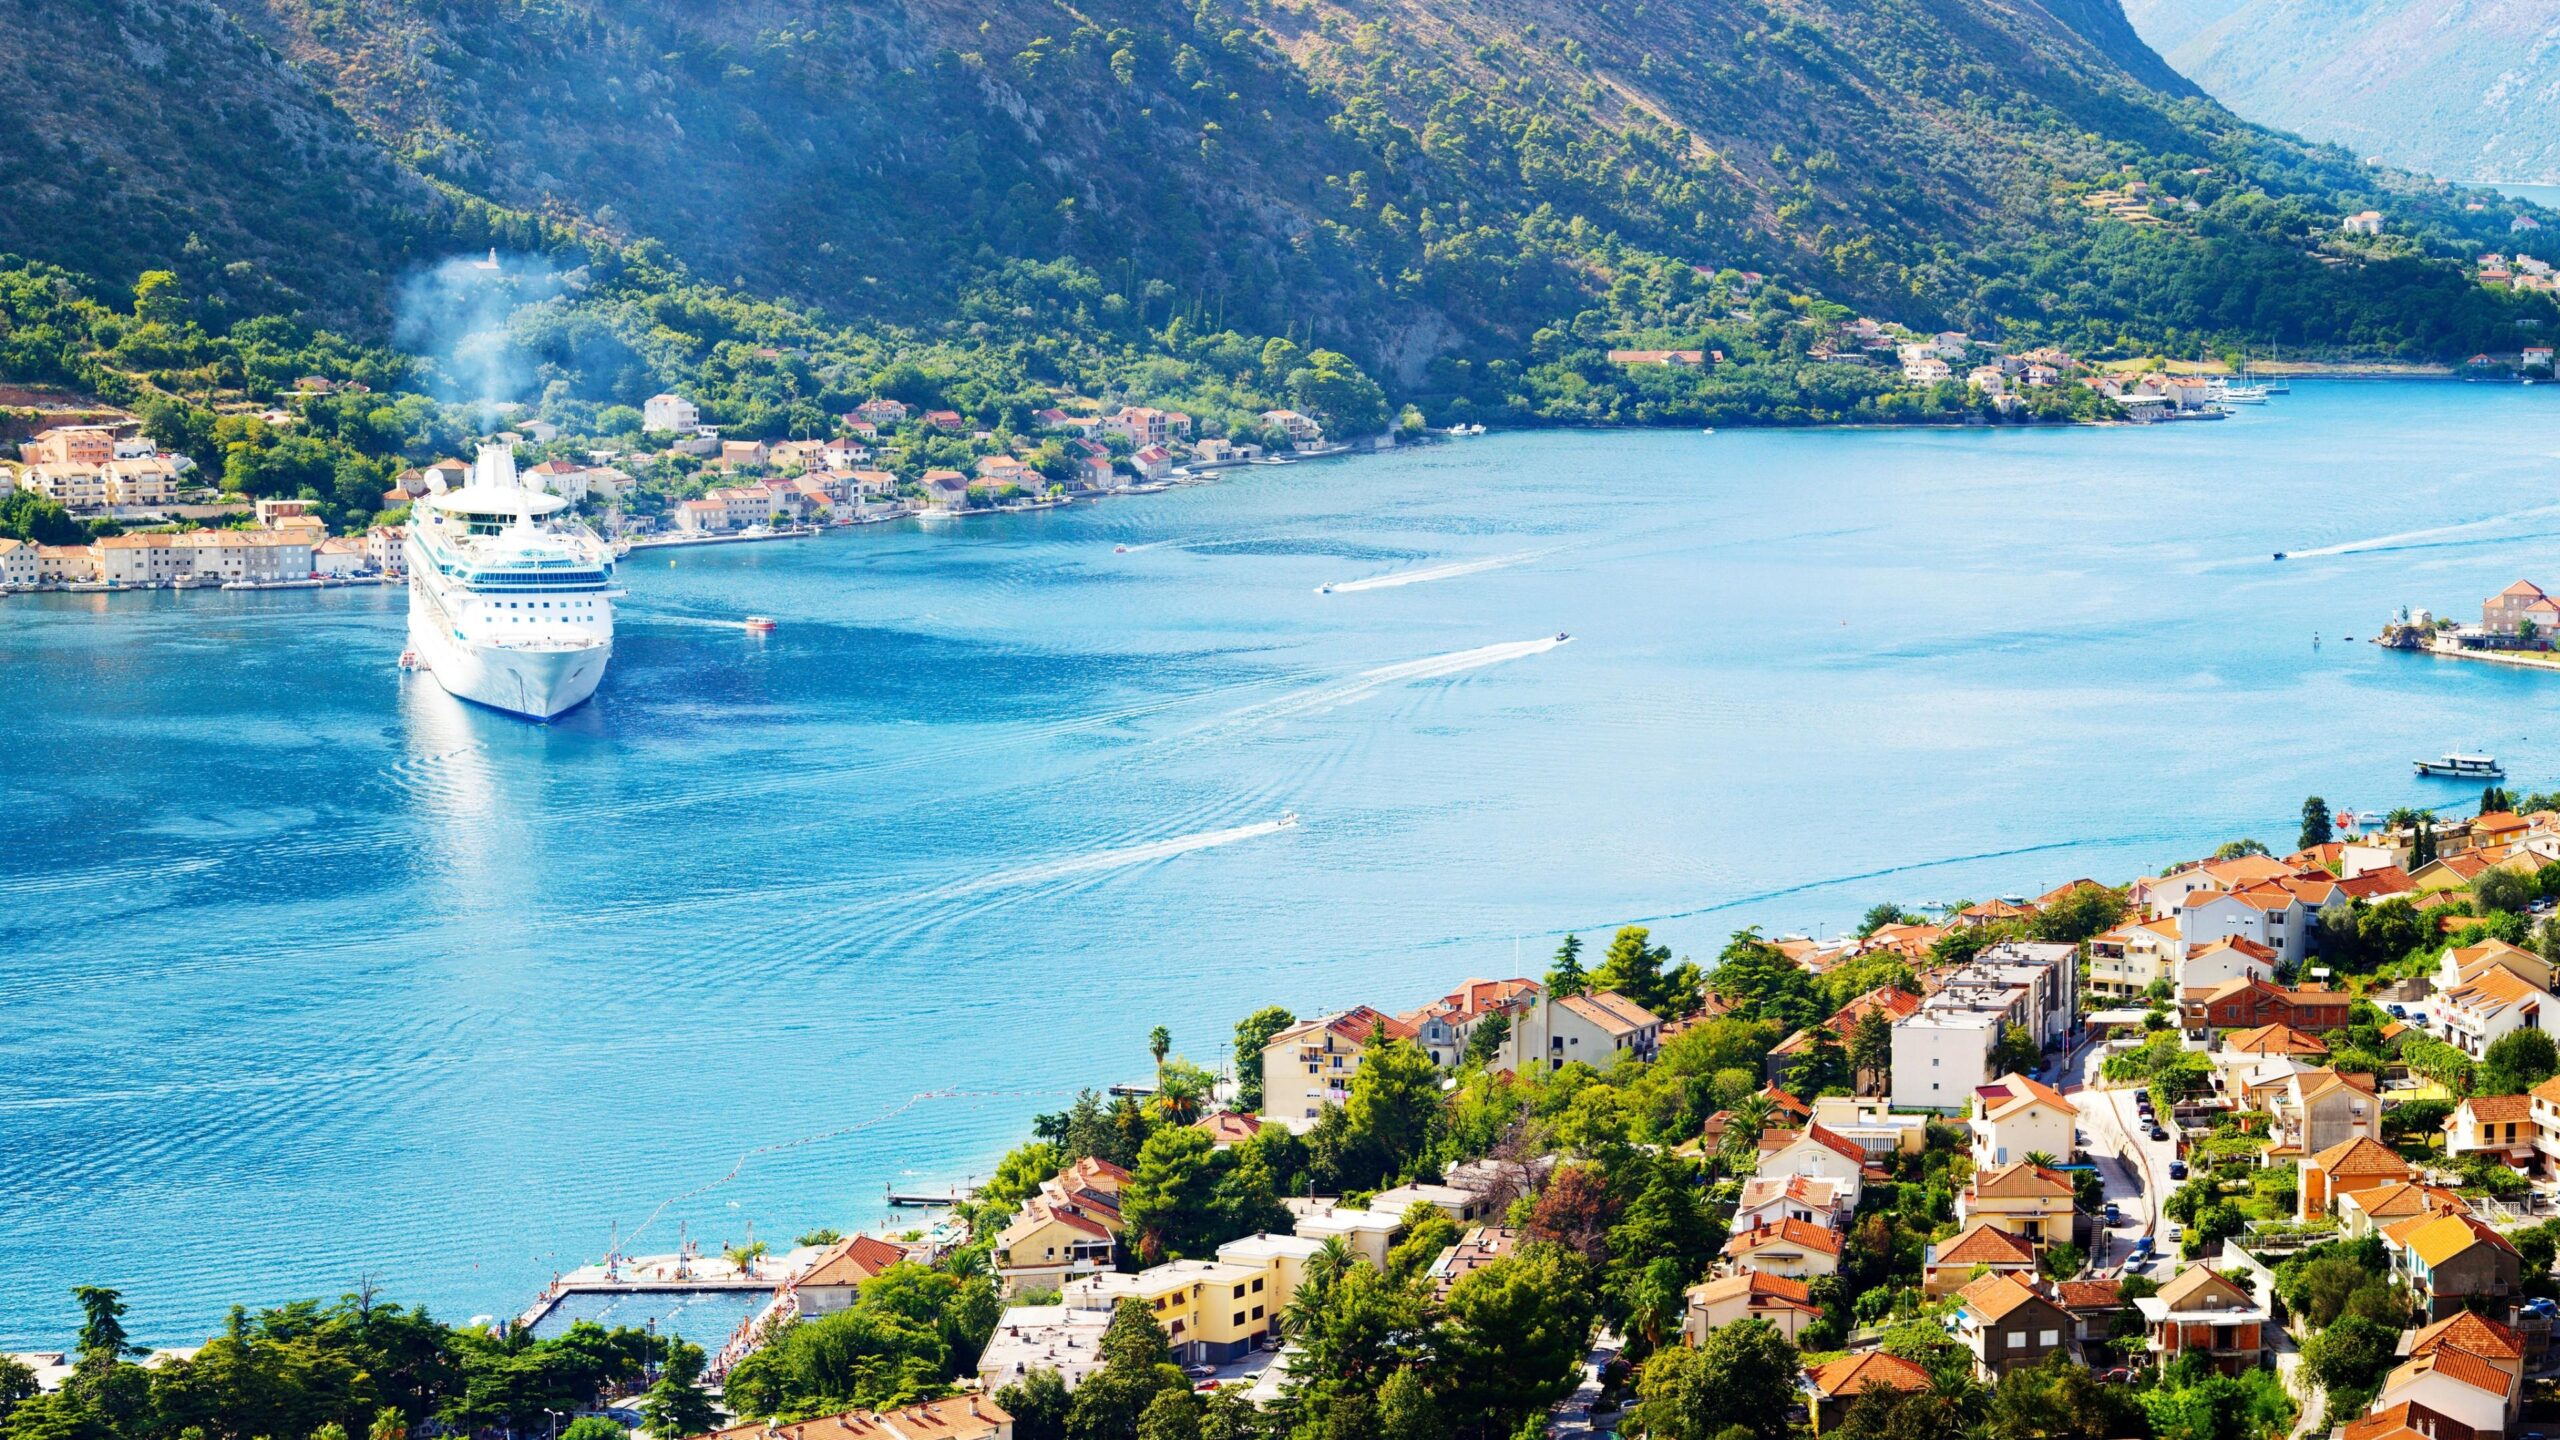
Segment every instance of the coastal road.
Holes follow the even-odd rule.
[[[2119,1266],[2137,1238],[2154,1234],[2159,1221],[2158,1202],[2170,1186],[2168,1166],[2174,1158],[2174,1142],[2153,1142],[2139,1120],[2134,1089],[2097,1089],[2105,1051],[2093,1045],[2084,1056],[2081,1083],[2065,1091],[2080,1113],[2080,1128],[2088,1137],[2089,1157],[2098,1169],[2105,1199],[2118,1204],[2124,1222],[2108,1229],[2107,1252],[2098,1267],[2105,1271]]]

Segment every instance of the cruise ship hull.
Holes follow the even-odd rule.
[[[419,605],[413,595],[410,624],[410,648],[445,690],[458,698],[517,715],[547,721],[588,700],[600,684],[611,654],[610,642],[583,647],[515,648],[470,644],[456,639],[447,628],[435,622],[433,606]]]

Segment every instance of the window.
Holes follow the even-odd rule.
[[[1264,1319],[1265,1311],[1264,1306],[1257,1305],[1252,1308],[1251,1314],[1253,1319],[1258,1320]]]
[[[1240,1284],[1233,1287],[1233,1298],[1242,1298],[1246,1295],[1246,1290],[1244,1286]]]
[[[1264,1280],[1260,1278],[1256,1278],[1251,1283],[1251,1291],[1254,1293],[1261,1293],[1264,1288]]]
[[[1240,1329],[1246,1322],[1246,1315],[1242,1312],[1235,1312],[1230,1325]]]
[[[2040,1332],[2039,1340],[2041,1345],[2048,1347],[2053,1347],[2059,1344],[2059,1334],[2057,1330],[2048,1329]]]

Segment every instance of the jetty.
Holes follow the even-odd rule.
[[[951,1208],[974,1198],[975,1188],[971,1186],[956,1186],[941,1190],[900,1190],[893,1185],[886,1188],[884,1198],[886,1205],[897,1208]]]

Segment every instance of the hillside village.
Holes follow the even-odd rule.
[[[1129,1346],[1165,1367],[1160,1404],[1231,1428],[1164,1433],[1265,1434],[1379,1379],[1344,1375],[1346,1306],[1378,1305],[1463,1332],[1498,1295],[1548,1341],[1509,1359],[1545,1433],[1902,1435],[1985,1403],[2062,1406],[2054,1434],[2441,1440],[2531,1434],[2549,1422],[2560,1225],[2560,1014],[2550,953],[2560,949],[2560,798],[2488,792],[2472,817],[2411,810],[2359,824],[2308,801],[2301,848],[2280,857],[2251,842],[2114,887],[2087,880],[1922,914],[1880,904],[1854,933],[1827,939],[1740,934],[1705,974],[1628,929],[1588,971],[1570,940],[1546,976],[1473,981],[1400,1013],[1358,1004],[1304,1020],[1271,1008],[1238,1025],[1236,1063],[1217,1077],[1159,1049],[1156,1083],[1106,1105],[1089,1092],[941,1223],[808,1245],[783,1259],[772,1300],[709,1365],[737,1420],[722,1440],[842,1434],[1024,1436],[1109,1432],[1057,1427],[1133,1381]],[[989,1333],[948,1393],[799,1421],[792,1379],[889,1277],[954,1267],[992,1289]],[[1435,1341],[1396,1351],[1417,1374],[1434,1364]]]

